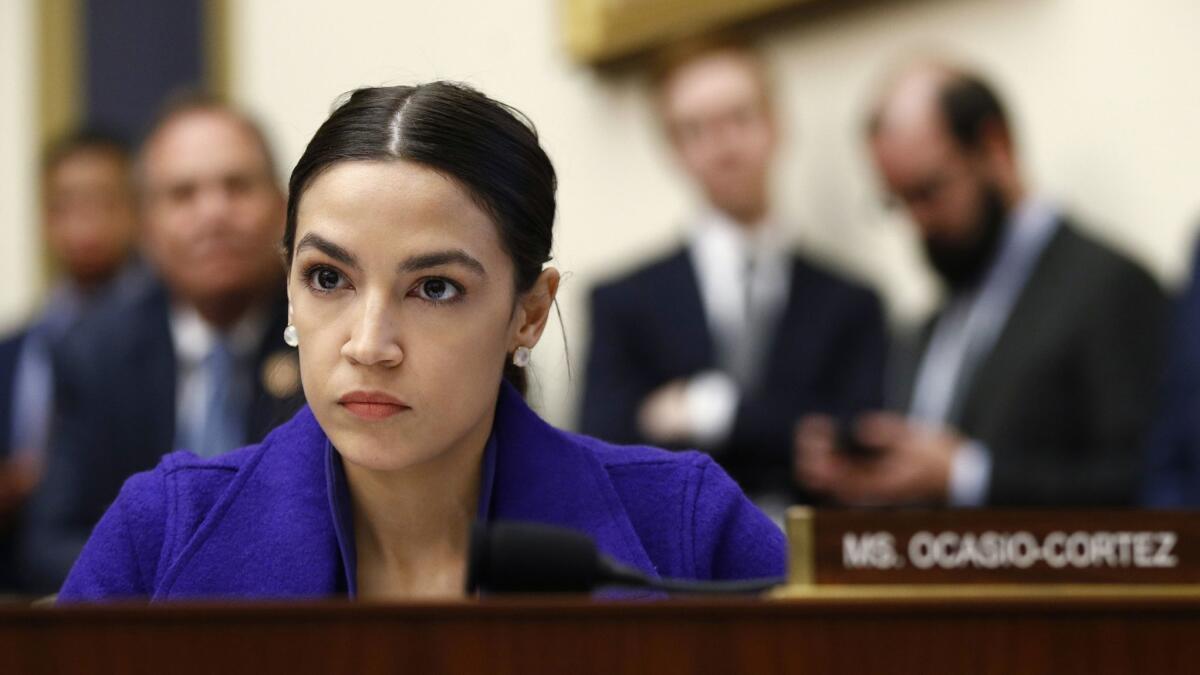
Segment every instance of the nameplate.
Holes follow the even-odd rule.
[[[1136,511],[836,510],[820,511],[797,509],[789,515],[789,536],[809,539],[810,567],[803,573],[816,585],[928,584],[1161,584],[1200,583],[1200,513]],[[793,555],[806,555],[794,544]],[[796,518],[808,518],[807,526]]]

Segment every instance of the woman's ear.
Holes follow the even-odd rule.
[[[515,331],[508,351],[512,352],[518,347],[523,346],[531,348],[537,344],[545,327],[559,287],[560,275],[557,269],[551,267],[543,270],[531,288],[519,297],[515,321]]]

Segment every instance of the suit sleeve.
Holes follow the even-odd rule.
[[[581,432],[615,443],[637,443],[640,438],[636,420],[639,404],[649,391],[644,370],[638,366],[636,339],[632,337],[634,329],[621,305],[615,287],[599,287],[593,291],[591,301],[591,341],[586,367],[584,392],[580,421]]]
[[[1168,365],[1165,371],[1159,407],[1146,449],[1146,470],[1141,500],[1146,506],[1160,508],[1200,507],[1200,427],[1195,420],[1200,407],[1200,249],[1198,247],[1191,282],[1174,309]]]
[[[68,342],[56,355],[55,372],[55,411],[43,477],[32,496],[22,524],[21,571],[24,583],[35,592],[52,592],[59,588],[107,504],[96,504],[91,483],[106,476],[110,469],[103,454],[95,451],[97,447],[112,447],[105,437],[109,427],[103,423],[104,412],[99,406],[105,397],[90,396],[83,390],[87,383],[97,378],[84,371],[92,366],[92,360],[77,357]]]
[[[692,526],[693,556],[696,568],[695,577],[702,579],[726,580],[776,577],[784,575],[786,566],[786,542],[781,530],[747,498],[738,486],[719,465],[706,457],[701,467],[700,479],[693,510]]]
[[[1084,324],[1074,374],[1078,386],[1071,388],[1083,403],[1082,423],[1086,429],[1076,437],[1086,450],[1084,454],[1065,452],[1053,447],[1018,453],[993,452],[993,468],[988,501],[993,504],[1014,505],[1129,505],[1135,502],[1140,488],[1145,437],[1157,397],[1168,309],[1166,297],[1155,281],[1139,269],[1129,273],[1107,275]],[[1019,461],[1005,461],[1016,454],[1022,457]]]
[[[165,518],[163,475],[159,470],[135,475],[127,481],[116,500],[99,521],[62,586],[57,601],[61,604],[135,598],[149,598],[153,591],[158,560],[161,553]]]
[[[0,340],[0,460],[10,457],[13,450],[11,444],[13,440],[15,420],[13,414],[14,410],[16,381],[20,356],[27,334],[23,332]]]
[[[818,412],[840,417],[878,408],[883,404],[884,365],[887,348],[886,326],[881,305],[875,293],[854,287],[851,293],[839,300],[837,319],[829,323],[831,334],[825,344],[829,348],[821,355],[823,369],[814,391],[801,393],[796,391],[783,392],[771,391],[746,395],[740,400],[729,445],[770,456],[780,455],[790,457],[794,425],[803,414]]]

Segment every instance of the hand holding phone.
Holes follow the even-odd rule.
[[[851,419],[844,419],[838,423],[835,442],[835,448],[838,453],[849,459],[861,461],[877,460],[883,453],[882,448],[862,443],[855,429],[855,421]]]

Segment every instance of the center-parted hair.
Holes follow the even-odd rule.
[[[401,160],[416,162],[455,180],[494,221],[502,243],[515,264],[517,291],[529,290],[550,257],[556,202],[556,173],[531,124],[521,113],[466,86],[447,82],[434,82],[429,84],[358,89],[321,124],[290,176],[284,247],[290,262],[293,251],[299,202],[306,189],[321,172],[342,161]]]
[[[317,130],[292,173],[289,183],[284,249],[289,266],[293,258],[299,203],[306,189],[320,173],[340,162],[403,160],[420,164],[456,181],[494,222],[502,245],[514,264],[515,288],[518,293],[531,289],[551,255],[556,204],[556,174],[531,122],[518,111],[465,85],[441,81],[421,85],[365,88],[354,91]],[[524,390],[523,370],[507,367],[506,376]]]

